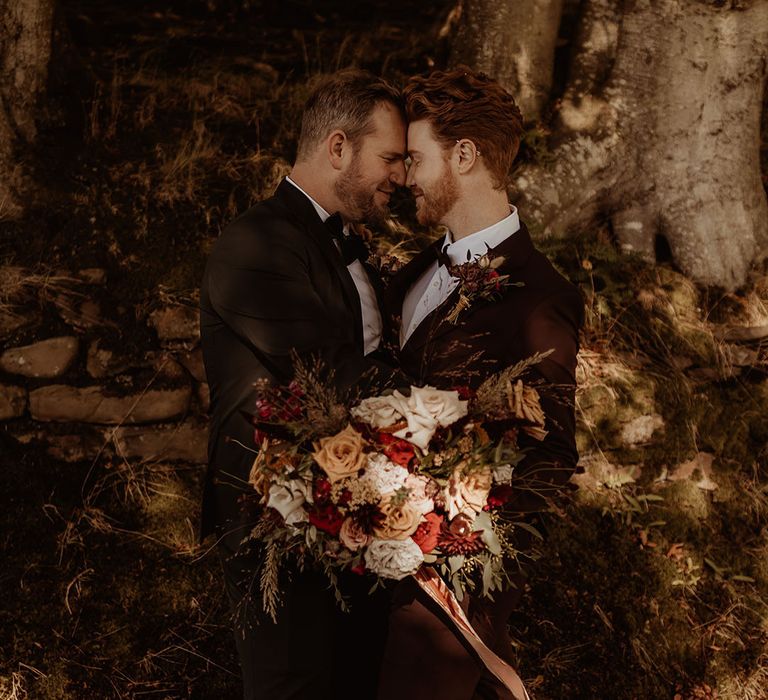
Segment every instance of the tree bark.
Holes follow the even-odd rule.
[[[744,283],[752,263],[764,256],[768,247],[768,206],[761,181],[759,157],[761,108],[768,61],[768,3],[763,0],[585,0],[577,33],[568,86],[552,123],[551,164],[526,165],[515,174],[516,201],[543,234],[563,235],[592,226],[599,219],[608,218],[620,247],[652,257],[664,238],[676,264],[697,282],[732,289]]]
[[[457,37],[453,43],[450,61],[452,65],[465,64],[492,76],[514,95],[526,122],[538,119],[551,91],[555,52],[563,0],[462,0]]]
[[[40,99],[45,92],[51,48],[51,41],[54,0],[0,0],[0,219],[17,218],[23,211],[25,179],[19,156],[20,149],[33,143],[37,133],[37,115]]]

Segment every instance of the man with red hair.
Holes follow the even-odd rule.
[[[400,313],[401,368],[420,383],[448,389],[463,384],[475,389],[487,376],[535,354],[553,351],[526,377],[560,389],[558,397],[542,396],[548,434],[540,441],[521,434],[519,443],[527,455],[515,468],[515,484],[504,508],[520,519],[534,524],[550,501],[558,497],[577,464],[573,401],[579,329],[584,317],[582,295],[534,247],[515,207],[509,204],[506,183],[523,134],[522,117],[512,97],[498,83],[465,67],[411,79],[404,91],[408,121],[408,153],[410,161],[406,184],[415,196],[419,223],[445,226],[449,231],[416,257],[395,277],[389,291],[391,308]],[[389,634],[379,688],[379,700],[505,698],[513,696],[466,647],[455,627],[410,577],[399,584],[394,594]],[[462,604],[473,626],[488,647],[504,660],[510,657],[511,648],[506,622],[520,599],[526,576],[514,561],[508,571],[517,586],[491,600],[466,597]],[[455,275],[456,266],[487,256],[501,265],[495,269],[504,282],[495,294],[468,298]],[[528,531],[520,527],[516,547],[523,552],[531,547]]]

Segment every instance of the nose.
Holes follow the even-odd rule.
[[[390,181],[399,186],[403,186],[405,184],[406,174],[405,166],[403,161],[398,161],[394,166],[393,170],[390,175]]]
[[[406,186],[410,188],[414,186],[415,181],[414,173],[415,169],[412,165],[407,168],[407,174],[405,182]]]

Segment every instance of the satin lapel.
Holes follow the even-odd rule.
[[[411,351],[415,348],[419,348],[443,335],[458,325],[448,322],[446,318],[457,302],[459,297],[459,287],[456,287],[442,304],[430,313],[417,327],[408,339],[402,349]],[[512,235],[490,251],[491,257],[503,256],[506,261],[498,268],[499,274],[508,274],[510,283],[514,283],[519,274],[515,271],[527,264],[531,254],[535,251],[527,228],[521,222],[521,228]],[[485,306],[494,301],[479,301],[462,312],[459,323],[466,322],[467,318],[477,309]]]
[[[364,340],[362,324],[362,314],[360,298],[353,279],[342,258],[334,244],[330,233],[317,214],[311,202],[295,187],[283,179],[274,195],[283,202],[295,219],[308,233],[315,241],[329,266],[335,271],[341,283],[345,299],[352,312],[354,323],[355,336],[360,348],[364,350]]]

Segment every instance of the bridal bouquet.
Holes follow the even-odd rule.
[[[523,457],[515,439],[520,430],[542,439],[547,433],[537,390],[518,378],[541,354],[488,379],[475,393],[461,388],[445,392],[428,386],[388,392],[345,405],[315,371],[299,365],[295,381],[288,387],[259,386],[256,413],[250,417],[256,428],[257,454],[248,480],[262,508],[249,537],[267,546],[260,582],[264,608],[274,617],[279,601],[278,575],[282,564],[293,555],[300,566],[319,564],[334,586],[340,604],[344,604],[336,575],[344,570],[362,574],[368,572],[381,579],[400,579],[432,566],[461,600],[465,591],[487,596],[508,584],[504,563],[516,555],[509,539],[514,528],[527,525],[511,522],[502,509],[512,490],[515,466]]]

